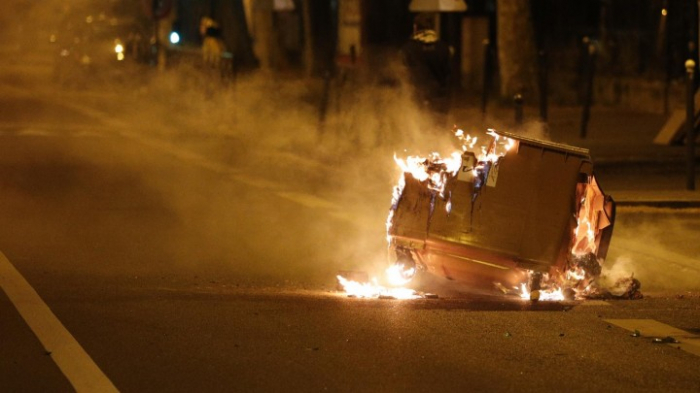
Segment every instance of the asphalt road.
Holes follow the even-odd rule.
[[[334,275],[339,269],[371,266],[382,249],[387,184],[348,184],[324,177],[335,170],[315,172],[316,164],[272,149],[259,153],[251,142],[227,136],[201,134],[172,137],[163,127],[177,122],[133,119],[129,108],[141,105],[101,93],[53,92],[28,85],[4,83],[0,102],[0,250],[6,258],[0,265],[14,267],[99,370],[68,373],[61,346],[46,345],[43,339],[58,335],[55,325],[37,326],[17,310],[36,305],[27,294],[11,299],[9,286],[0,291],[0,391],[71,391],[79,380],[100,374],[120,391],[594,391],[700,391],[700,317],[696,239],[700,222],[695,211],[621,210],[610,254],[611,266],[631,268],[647,290],[645,300],[532,304],[520,300],[437,287],[441,299],[405,301],[350,299],[335,291]],[[681,343],[653,343],[653,339],[673,334]],[[362,166],[353,175],[376,169]]]

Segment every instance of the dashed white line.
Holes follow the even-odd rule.
[[[688,332],[660,322],[652,319],[606,319],[605,321],[609,323],[633,332],[638,331],[641,337],[654,338],[658,338],[663,339],[667,337],[671,337],[679,342],[667,344],[677,347],[695,355],[700,356],[700,336]]]
[[[1,251],[0,254],[0,286],[47,351],[77,392],[119,392],[116,388],[66,328],[62,324],[36,292],[5,256]]]
[[[307,207],[311,208],[328,209],[326,210],[338,209],[338,205],[334,203],[314,195],[304,193],[294,192],[277,192],[277,195],[281,197]]]

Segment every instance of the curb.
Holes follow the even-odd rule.
[[[700,202],[680,201],[615,201],[617,207],[644,207],[657,208],[678,209],[676,210],[689,209],[700,208]]]
[[[612,191],[608,193],[615,201],[617,206],[634,207],[649,207],[677,209],[700,208],[700,192],[696,191],[679,190],[675,191],[629,191],[622,190],[618,191]]]

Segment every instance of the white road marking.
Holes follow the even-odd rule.
[[[340,207],[334,203],[313,195],[304,193],[294,192],[277,192],[276,194],[281,197],[297,203],[303,206],[313,208],[317,208],[331,210],[336,210]]]
[[[357,224],[358,221],[344,213],[336,213],[343,210],[335,203],[310,194],[283,190],[278,183],[270,181],[243,173],[238,169],[226,164],[217,162],[204,156],[158,138],[150,138],[138,132],[132,131],[130,125],[122,120],[111,117],[109,113],[101,110],[92,108],[67,100],[60,104],[99,121],[101,129],[110,129],[121,137],[128,138],[202,168],[218,173],[230,176],[231,179],[249,186],[267,190],[279,190],[276,194],[280,197],[306,207],[318,209],[327,210],[335,217],[347,220]],[[11,90],[13,94],[24,96],[30,96],[34,93],[15,87],[0,85],[0,89],[6,87]]]
[[[638,331],[641,337],[652,338],[662,338],[671,337],[680,342],[667,344],[684,350],[695,355],[700,356],[700,336],[688,332],[660,322],[652,319],[606,319],[605,321],[612,324],[633,332]]]
[[[63,124],[50,124],[36,123],[31,125],[15,123],[4,123],[0,122],[0,135],[5,136],[36,137],[105,137],[104,132],[97,132],[101,127],[94,126]]]
[[[1,251],[0,254],[0,286],[42,344],[46,350],[77,392],[119,392],[116,388],[104,374],[66,328],[62,324],[36,292],[5,256]]]

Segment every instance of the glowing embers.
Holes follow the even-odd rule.
[[[510,291],[506,290],[500,285],[496,285],[507,294],[515,294],[524,300],[561,301],[588,300],[597,299],[601,300],[614,299],[624,299],[629,300],[642,299],[641,284],[633,275],[619,278],[613,281],[604,276],[593,276],[579,267],[572,268],[562,275],[552,276],[545,274],[530,272],[529,285],[524,283]],[[533,286],[533,278],[536,282],[538,274],[541,280],[538,286]]]
[[[523,282],[519,288],[515,288],[521,299],[536,301],[540,300],[545,301],[552,301],[577,300],[584,299],[590,292],[593,280],[594,279],[581,268],[573,268],[562,274],[553,275],[534,272],[529,272],[528,284]]]

